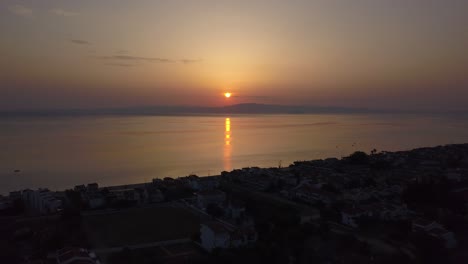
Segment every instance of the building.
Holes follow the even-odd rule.
[[[415,232],[421,232],[419,231],[427,232],[434,228],[438,227],[442,226],[441,225],[434,221],[433,221],[426,219],[421,218],[414,220],[412,223],[412,230]]]
[[[104,196],[104,195],[97,193],[92,193],[94,194],[89,194],[85,197],[87,197],[88,204],[90,209],[95,209],[102,208],[106,206],[106,199]]]
[[[148,200],[149,203],[156,203],[164,201],[165,198],[163,194],[160,189],[157,188],[152,186],[148,186],[146,189]]]
[[[437,238],[443,242],[445,247],[448,248],[454,248],[457,246],[457,242],[453,233],[447,230],[442,227],[437,227],[430,230],[428,234],[432,236]]]
[[[86,192],[86,186],[84,185],[77,185],[74,187],[74,191],[82,193],[80,192]]]
[[[212,221],[210,222],[202,223],[200,231],[201,247],[210,252],[216,248],[233,248],[237,247],[246,246],[253,243],[257,240],[258,236],[256,232],[253,227],[237,228],[233,226],[217,221]]]
[[[219,187],[219,177],[215,176],[199,177],[195,175],[190,175],[185,178],[185,180],[188,186],[192,189],[196,191],[213,190]]]
[[[35,213],[40,214],[50,214],[59,212],[62,208],[62,201],[56,198],[54,193],[51,192],[47,189],[43,189],[33,190],[27,189],[22,192],[22,197],[25,204],[28,209]]]
[[[245,212],[246,210],[244,204],[236,200],[233,200],[229,202],[225,209],[226,214],[225,215],[230,218],[235,219],[239,219],[245,216]]]
[[[75,248],[69,247],[71,248],[65,248],[61,249],[56,252],[56,258],[57,264],[100,264],[100,262],[94,252],[91,252],[83,248]]]
[[[201,235],[200,234],[201,244],[202,248],[203,248],[209,252],[216,248],[230,248],[230,241],[231,237],[230,234],[231,230],[225,225],[219,222],[211,221],[213,222],[202,223],[200,231]]]
[[[109,191],[110,196],[115,198],[115,200],[120,201],[138,202],[140,199],[140,194],[134,189],[114,189]]]
[[[257,241],[258,236],[254,229],[252,228],[241,228],[231,232],[230,236],[230,247],[234,248],[239,247],[246,246],[253,243]]]
[[[87,185],[86,191],[89,193],[95,193],[99,191],[99,185],[96,183],[91,183]]]
[[[440,224],[435,221],[424,219],[417,219],[412,222],[412,230],[415,232],[422,232],[437,238],[444,243],[445,248],[453,248],[457,246],[457,241],[453,233],[447,230]]]
[[[20,200],[22,199],[22,195],[21,191],[14,191],[9,193],[9,198],[13,201]]]
[[[333,198],[331,194],[327,192],[320,189],[314,187],[308,184],[302,184],[293,190],[293,197],[308,203],[315,203],[320,201],[324,203],[325,204],[330,204],[333,200]]]
[[[9,197],[5,197],[1,195],[0,196],[0,210],[4,210],[12,207],[13,206],[13,202],[12,201]]]
[[[369,217],[373,215],[372,212],[359,207],[354,207],[350,208],[347,208],[343,209],[341,213],[342,219],[342,224],[357,228],[359,226],[358,224],[358,220],[359,218],[369,216]]]

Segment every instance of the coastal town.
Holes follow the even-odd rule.
[[[60,264],[89,263],[267,263],[466,263],[468,256],[468,144],[457,144],[394,152],[373,150],[369,153],[358,151],[342,159],[332,158],[308,161],[297,161],[288,166],[269,168],[250,167],[223,172],[219,175],[203,177],[192,175],[176,178],[155,178],[150,182],[118,186],[102,187],[95,183],[80,184],[68,190],[53,192],[45,188],[11,191],[8,195],[0,196],[0,263],[56,263]]]

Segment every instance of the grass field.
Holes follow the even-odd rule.
[[[101,215],[92,215],[84,217],[84,226],[89,240],[92,246],[96,248],[100,248],[131,245],[183,238],[189,238],[199,230],[199,218],[184,209],[180,208],[160,206],[162,207],[133,209],[116,213]]]

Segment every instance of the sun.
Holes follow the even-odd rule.
[[[224,92],[224,96],[227,98],[230,98],[232,94],[230,92],[226,92],[225,94]]]

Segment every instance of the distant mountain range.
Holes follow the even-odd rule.
[[[46,110],[10,111],[0,112],[0,116],[61,116],[101,115],[190,115],[231,114],[347,114],[370,113],[407,113],[409,112],[394,110],[379,110],[363,108],[331,107],[305,106],[277,105],[250,103],[245,103],[219,107],[185,106],[159,106],[137,107],[115,108],[89,109],[76,109]]]
[[[65,109],[43,110],[30,110],[8,111],[0,112],[1,117],[10,115],[15,116],[39,116],[62,115],[68,116],[71,115],[187,115],[210,114],[300,114],[323,113],[364,113],[375,112],[368,109],[364,109],[337,107],[324,107],[302,106],[276,105],[248,103],[218,107],[188,106],[157,106],[137,107],[115,108],[87,109]]]

